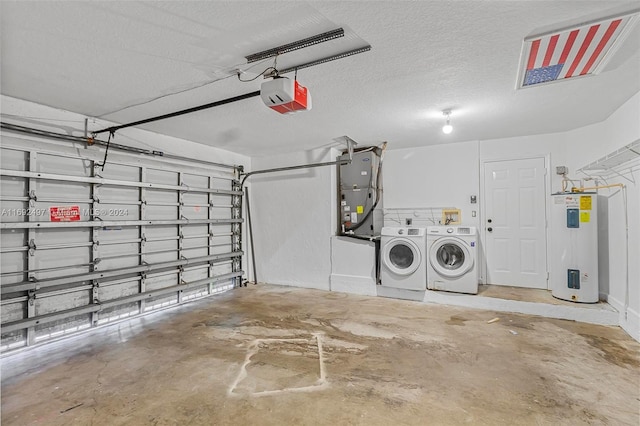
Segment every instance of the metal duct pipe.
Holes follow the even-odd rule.
[[[241,182],[241,187],[244,189],[247,202],[247,215],[249,232],[252,263],[254,274],[254,284],[257,284],[257,277],[255,257],[255,249],[251,224],[250,207],[248,191],[248,188],[244,187],[245,181],[251,176],[258,174],[262,174],[279,172],[302,169],[320,167],[324,166],[350,164],[353,161],[350,159],[348,160],[316,163],[292,166],[259,170],[247,173],[244,173],[244,176]]]

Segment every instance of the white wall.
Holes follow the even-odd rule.
[[[454,207],[461,210],[462,224],[478,226],[479,204],[471,204],[470,195],[479,196],[478,142],[473,141],[446,145],[439,145],[387,151],[383,165],[384,209],[407,208]],[[472,211],[476,211],[476,217],[472,217]]]
[[[264,175],[255,175],[249,178],[252,221],[256,258],[257,277],[259,282],[329,290],[331,269],[331,237],[336,233],[336,166],[326,166]],[[335,161],[338,153],[335,149],[320,149],[318,150],[253,159],[253,169],[258,170],[321,162]]]
[[[479,158],[480,163],[493,160],[506,160],[539,157],[545,157],[549,159],[549,192],[557,192],[561,190],[561,177],[555,174],[555,167],[559,165],[564,165],[565,159],[565,137],[563,133],[557,134],[550,134],[499,139],[487,140],[480,141]]]
[[[605,281],[608,302],[620,312],[620,325],[637,340],[640,340],[640,261],[640,193],[640,171],[636,170],[632,173],[624,174],[627,179],[615,175],[604,181],[600,180],[599,184],[611,184],[620,183],[626,186],[624,193],[617,188],[599,190],[599,194],[603,195],[607,198],[608,221],[608,240],[601,248],[608,251],[608,276]],[[640,91],[629,100],[605,121],[570,132],[566,136],[567,164],[573,177],[583,179],[589,176],[576,173],[578,169],[628,144],[640,139]],[[595,181],[586,181],[584,186],[592,186]]]

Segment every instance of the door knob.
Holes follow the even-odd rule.
[[[488,219],[487,221],[488,223],[492,223],[492,219]]]
[[[488,227],[487,230],[490,232],[492,232],[493,228],[492,230],[492,227]]]

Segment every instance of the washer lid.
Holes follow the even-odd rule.
[[[404,238],[395,238],[385,244],[383,248],[382,257],[382,261],[385,267],[395,274],[404,276],[409,275],[415,272],[422,262],[422,256],[419,247],[411,240]]]
[[[474,260],[471,252],[464,241],[454,237],[443,237],[434,242],[431,246],[429,252],[429,261],[432,267],[439,275],[449,278],[456,278],[461,276],[468,272],[474,265]]]

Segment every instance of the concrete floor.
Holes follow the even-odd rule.
[[[49,425],[240,425],[247,424],[270,425],[324,424],[339,425],[578,425],[583,424],[636,425],[640,423],[640,345],[618,328],[539,317],[276,286],[259,285],[239,289],[147,318],[123,323],[86,335],[5,357],[2,361],[2,425],[44,424]]]

